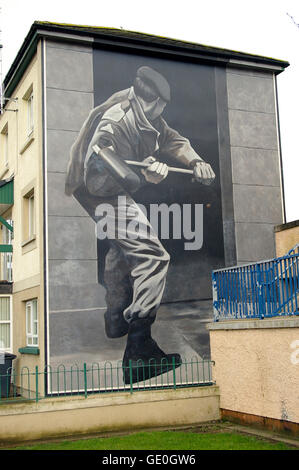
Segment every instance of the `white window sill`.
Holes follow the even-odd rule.
[[[32,235],[31,237],[26,240],[22,242],[21,246],[23,247],[28,245],[34,241],[36,240],[36,235]]]
[[[23,145],[20,150],[20,155],[22,155],[25,151],[31,144],[34,140],[34,134],[32,130],[32,133],[29,135],[28,136],[26,141]]]
[[[9,167],[7,162],[4,167],[0,173],[0,179],[4,179],[3,178],[9,170]]]

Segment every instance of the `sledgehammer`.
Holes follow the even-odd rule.
[[[144,168],[148,168],[151,164],[141,162],[132,160],[121,160],[111,149],[107,148],[101,149],[98,145],[94,145],[92,148],[96,155],[100,156],[105,163],[107,169],[113,178],[114,178],[123,186],[130,191],[136,191],[140,185],[140,179],[136,173],[129,168],[129,166],[134,166]],[[167,171],[177,173],[193,175],[193,171],[188,169],[178,168],[169,166]]]

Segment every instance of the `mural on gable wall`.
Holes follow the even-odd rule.
[[[84,325],[84,308],[80,314],[80,301],[77,308],[78,320],[84,339],[79,346],[69,331],[67,342],[74,344],[65,354],[71,362],[120,359],[124,383],[144,381],[163,374],[174,367],[179,368],[188,354],[203,356],[200,347],[201,335],[193,328],[200,325],[201,313],[198,302],[211,298],[211,270],[224,264],[217,126],[214,67],[104,51],[94,50],[94,107],[88,115],[71,147],[65,180],[65,195],[74,199],[93,221],[97,251],[97,278],[93,281],[98,284],[103,302],[91,321]],[[64,350],[54,346],[62,343],[68,319],[63,327],[55,330],[55,338],[50,343],[50,361],[61,359]],[[89,298],[90,309],[97,309],[98,298]],[[145,367],[140,369],[140,359]],[[160,313],[165,308],[166,314]]]

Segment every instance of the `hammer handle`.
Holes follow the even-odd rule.
[[[174,167],[170,167],[170,165],[168,168],[169,172],[173,172],[187,174],[193,175],[194,174],[192,170]],[[152,165],[151,164],[147,164],[142,162],[130,160],[125,160],[125,163],[129,165],[143,167],[143,168],[147,168]]]

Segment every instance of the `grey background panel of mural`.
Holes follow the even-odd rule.
[[[93,105],[93,97],[91,93],[85,92],[80,92],[48,88],[47,91],[47,101],[49,105],[47,108],[47,121],[49,129],[63,130],[76,131],[80,129],[81,125],[87,114],[89,109],[91,109]]]
[[[49,225],[49,258],[53,260],[58,259],[92,260],[96,259],[94,224],[92,220],[86,219],[86,217],[68,217],[66,222],[65,216],[51,217]]]
[[[275,114],[274,88],[272,76],[245,75],[241,75],[237,73],[228,73],[227,78],[227,82],[228,100],[231,108],[236,109],[257,112]]]
[[[93,106],[93,91],[92,48],[84,46],[47,41],[46,67],[47,105],[47,166],[48,198],[48,234],[49,268],[50,338],[53,338],[54,326],[56,322],[51,320],[51,312],[61,312],[54,314],[62,317],[64,325],[66,312],[75,309],[97,308],[100,304],[104,308],[104,289],[96,282],[97,270],[97,263],[96,242],[94,232],[94,226],[85,210],[78,204],[73,197],[67,197],[64,192],[65,179],[69,157],[70,149],[89,111]],[[65,331],[61,326],[61,334],[56,337],[58,342],[64,342]],[[54,344],[51,353],[56,354],[58,345]]]
[[[78,134],[78,130],[74,130],[76,131],[61,129],[63,130],[55,129],[47,129],[47,170],[49,174],[54,173],[53,177],[58,173],[63,173],[65,178],[66,171],[69,158],[69,150],[75,139]]]
[[[260,149],[239,147],[232,147],[231,151],[232,163],[233,183],[244,185],[271,186],[280,187],[280,179],[278,155],[277,150]]]
[[[215,67],[216,100],[218,121],[218,138],[219,154],[220,178],[222,201],[223,232],[224,242],[225,266],[232,266],[236,264],[236,250],[235,227],[233,199],[232,169],[231,154],[230,135],[228,115],[227,78],[226,69],[219,67]]]
[[[277,133],[277,125],[274,76],[270,73],[259,72],[255,70],[244,70],[229,68],[227,72],[227,80],[228,100],[233,190],[235,229],[237,257],[237,263],[252,262],[273,257],[275,253],[273,226],[283,221],[283,209],[281,195],[280,166]]]
[[[280,189],[276,187],[266,186],[236,185],[234,189],[234,201],[236,222],[268,223],[276,225],[278,224],[281,217]]]
[[[229,110],[229,114],[231,135],[231,145],[238,147],[256,148],[277,149],[277,141],[276,122],[275,115],[269,114],[236,110]],[[259,131],[263,129],[262,133]]]
[[[86,92],[93,92],[93,77],[91,73],[92,69],[92,54],[90,53],[90,49],[82,48],[79,51],[70,49],[69,47],[65,49],[57,47],[57,44],[53,44],[52,48],[50,43],[47,48],[47,70],[51,71],[51,73],[47,75],[47,86],[50,88],[54,88],[62,90],[70,90]],[[59,67],[56,66],[59,61]],[[82,73],[84,69],[85,73]]]
[[[86,211],[77,202],[74,197],[66,197],[64,193],[65,181],[66,176],[66,172],[61,173],[59,172],[49,171],[48,176],[48,191],[51,196],[48,201],[48,215],[51,216],[74,217],[87,217]],[[59,204],[55,195],[61,195],[61,199]]]
[[[237,254],[239,263],[248,263],[261,260],[265,260],[273,258],[274,254],[274,238],[273,225],[269,224],[249,222],[236,222],[235,226],[236,234]]]

